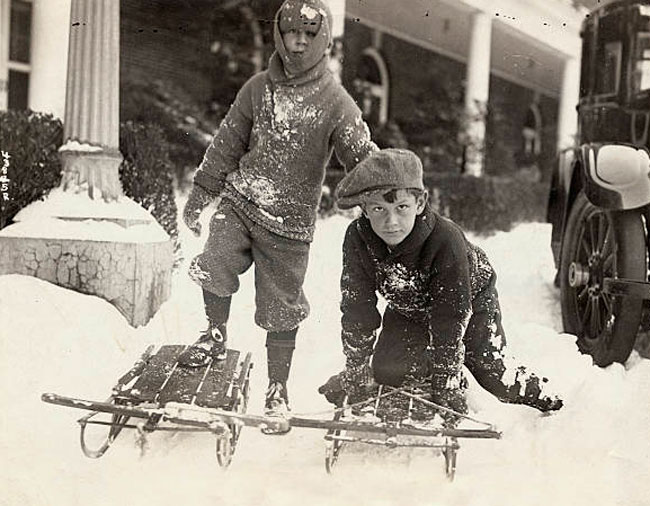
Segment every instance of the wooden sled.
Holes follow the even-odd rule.
[[[342,407],[335,410],[334,419],[328,424],[329,428],[325,436],[326,444],[325,467],[328,473],[332,472],[344,445],[350,443],[359,443],[383,446],[389,448],[406,447],[440,449],[445,461],[445,473],[450,481],[454,479],[456,468],[457,454],[460,447],[458,440],[463,438],[478,439],[499,439],[502,435],[492,425],[472,418],[438,405],[426,399],[419,390],[406,386],[398,388],[379,384],[377,393],[364,401],[349,405],[346,397]],[[440,425],[432,425],[432,420],[422,416],[422,408],[430,413],[444,411],[454,414],[460,420],[469,420],[477,424],[480,428],[447,428]],[[364,416],[350,416],[355,409],[364,411]],[[416,411],[420,411],[420,416],[414,418]],[[418,436],[418,440],[413,440],[413,436]]]
[[[240,351],[228,349],[226,359],[196,368],[186,368],[178,365],[177,358],[187,346],[181,345],[164,345],[153,355],[154,346],[150,346],[130,370],[119,379],[108,399],[103,402],[88,401],[49,393],[41,395],[43,401],[64,406],[89,410],[89,414],[79,419],[81,449],[88,458],[99,458],[104,454],[124,428],[139,430],[143,442],[145,434],[158,430],[177,431],[209,431],[216,435],[216,457],[221,467],[226,467],[231,463],[243,425],[231,418],[230,414],[242,414],[246,412],[249,395],[249,376],[252,365],[250,352],[240,362]],[[97,448],[90,448],[86,436],[86,430],[88,425],[104,425],[108,427],[106,437]],[[100,412],[111,414],[110,422],[98,420]],[[139,423],[128,423],[132,419],[137,419]]]

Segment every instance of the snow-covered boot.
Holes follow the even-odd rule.
[[[179,365],[187,367],[201,367],[206,365],[212,360],[224,360],[227,355],[227,336],[225,323],[218,325],[210,325],[206,330],[202,332],[198,340],[179,355],[178,361]]]
[[[277,423],[273,426],[269,426],[262,428],[262,432],[266,434],[282,435],[290,431],[290,426],[287,420],[289,417],[288,395],[285,383],[273,381],[269,383],[265,398],[265,407],[264,412],[267,417],[277,419]]]
[[[286,384],[281,382],[270,382],[265,397],[265,416],[278,416],[287,417],[290,410],[288,403],[288,394]]]

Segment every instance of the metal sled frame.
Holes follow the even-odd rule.
[[[451,411],[410,392],[407,387],[395,388],[381,384],[378,395],[365,401],[335,409],[333,419],[321,419],[292,416],[285,418],[246,414],[249,391],[249,378],[252,364],[250,352],[239,362],[239,351],[229,349],[226,361],[211,363],[201,368],[182,368],[176,362],[177,357],[187,346],[167,344],[154,355],[152,345],[128,372],[120,378],[107,401],[91,401],[47,393],[41,397],[44,402],[91,411],[79,420],[81,449],[88,458],[99,458],[104,454],[124,428],[137,429],[143,450],[146,434],[155,431],[187,431],[210,432],[216,435],[216,456],[220,467],[230,466],[243,426],[257,427],[272,433],[286,433],[292,427],[326,430],[326,471],[331,472],[338,459],[342,445],[353,442],[382,445],[390,448],[410,446],[441,449],[445,459],[445,470],[448,477],[453,480],[456,467],[456,457],[460,438],[497,439],[502,435],[491,425],[457,413],[459,417],[471,420],[484,426],[477,429],[458,429],[417,425],[410,420],[411,408],[417,403],[428,405],[440,411]],[[381,400],[391,396],[405,396],[410,400],[407,416],[399,421],[384,420],[380,421],[348,420],[343,415],[351,408],[374,403],[374,416]],[[86,429],[88,425],[103,425],[108,427],[108,432],[103,442],[94,450],[86,442]],[[400,436],[424,436],[423,441],[418,443],[401,441]],[[101,413],[111,414],[111,422],[94,419]],[[378,434],[386,439],[363,438],[358,433]],[[135,418],[138,423],[128,423]]]
[[[408,386],[398,388],[380,384],[377,395],[349,406],[346,397],[342,407],[335,410],[334,419],[328,422],[328,431],[325,436],[326,446],[325,465],[327,472],[331,473],[339,458],[342,447],[347,443],[359,443],[384,446],[388,448],[409,447],[429,448],[442,450],[445,461],[445,473],[449,480],[453,480],[456,469],[457,453],[460,447],[458,438],[483,439],[499,439],[502,435],[492,425],[472,418],[436,404],[412,392]],[[363,419],[345,420],[343,416],[354,408],[372,405],[372,417],[377,420],[381,401],[391,396],[396,397],[406,397],[408,401],[408,410],[404,413],[405,417],[398,420],[384,419],[380,422],[363,421]],[[411,417],[414,407],[418,403],[440,411],[452,413],[460,419],[467,419],[484,427],[472,429],[459,429],[431,426],[417,423]],[[404,440],[403,436],[420,436],[425,438],[417,442]],[[354,435],[356,433],[377,434],[385,437],[383,439]]]

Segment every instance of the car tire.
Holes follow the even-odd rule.
[[[624,363],[632,350],[642,316],[642,300],[629,297],[613,296],[602,291],[602,279],[607,276],[642,281],[647,280],[647,254],[645,229],[640,213],[633,211],[606,211],[591,204],[581,190],[572,206],[565,231],[560,261],[560,281],[562,317],[565,332],[575,334],[580,351],[592,356],[595,363],[600,366],[606,366],[614,362]]]

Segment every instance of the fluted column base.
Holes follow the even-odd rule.
[[[86,192],[92,200],[101,199],[108,202],[118,200],[123,194],[119,178],[119,167],[124,159],[118,150],[105,150],[99,149],[95,151],[81,151],[65,150],[60,152],[63,168],[61,185],[64,190],[78,193]]]

